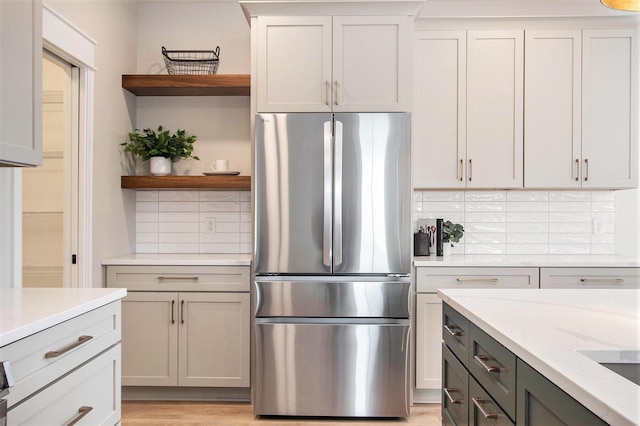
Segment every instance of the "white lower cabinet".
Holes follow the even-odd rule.
[[[540,273],[540,288],[573,288],[590,289],[601,288],[613,289],[618,288],[623,289],[640,288],[640,268],[594,268],[541,268]]]
[[[416,267],[416,288],[418,293],[416,298],[415,355],[415,388],[419,391],[413,394],[417,402],[440,402],[442,379],[442,301],[436,294],[438,288],[522,288],[539,289],[539,268],[506,268],[460,267],[456,268],[444,267]]]
[[[122,318],[123,329],[122,338],[122,386],[217,387],[250,387],[250,303],[248,267],[173,267],[166,267],[155,275],[151,269],[144,269],[137,275],[135,266],[108,266],[107,271],[107,286],[122,286],[124,282],[108,278],[137,277],[130,283],[137,291],[129,291],[127,297],[123,299]],[[161,286],[167,291],[141,291],[146,283],[154,290]],[[225,291],[212,291],[231,287],[246,291],[229,292]],[[183,287],[192,291],[179,291]],[[193,291],[198,286],[203,291]],[[244,270],[248,273],[235,273]]]

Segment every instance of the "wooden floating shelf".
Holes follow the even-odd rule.
[[[251,176],[121,176],[121,188],[126,189],[151,190],[226,190],[251,190]]]
[[[201,75],[144,75],[122,75],[122,87],[137,96],[250,96],[250,74],[223,74]]]

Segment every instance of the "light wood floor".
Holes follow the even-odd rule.
[[[411,409],[411,417],[404,419],[381,420],[377,419],[335,419],[258,417],[254,416],[252,411],[253,407],[248,403],[212,402],[176,402],[162,401],[158,402],[140,401],[122,401],[122,426],[145,425],[210,425],[233,426],[295,426],[299,425],[316,426],[349,426],[378,425],[393,426],[397,424],[428,426],[441,426],[440,409],[440,404],[416,404]]]

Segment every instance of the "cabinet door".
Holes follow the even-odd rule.
[[[178,298],[178,293],[142,292],[131,292],[122,300],[122,384],[138,386],[177,386]]]
[[[638,186],[638,59],[637,30],[583,30],[583,84],[582,88],[583,130],[582,150],[583,154],[583,187],[594,188],[625,188]]]
[[[442,393],[442,424],[446,426],[468,426],[469,404],[469,374],[465,368],[447,346],[443,344],[442,349],[442,380],[443,384]]]
[[[333,110],[343,112],[361,112],[365,111],[382,112],[407,111],[407,54],[408,50],[407,35],[407,17],[375,17],[341,16],[333,18]]]
[[[540,288],[573,288],[590,289],[594,288],[605,289],[625,289],[640,288],[640,268],[541,268],[540,273]]]
[[[249,377],[250,355],[250,295],[246,293],[180,293],[179,368],[179,386],[188,386],[248,387],[250,383]]]
[[[0,126],[0,164],[24,166],[42,165],[42,140],[41,136],[42,106],[42,4],[40,0],[28,1],[0,1],[0,39],[2,43],[0,47]]]
[[[257,101],[257,112],[331,112],[330,98],[331,94],[331,54],[332,26],[331,17],[258,17],[258,35],[257,70],[258,74]]]
[[[522,188],[523,181],[523,31],[469,31],[467,42],[467,187],[476,188]]]
[[[589,410],[524,362],[518,359],[517,370],[518,377],[517,386],[517,413],[516,424],[526,426],[587,425],[598,426],[607,424]]]
[[[466,31],[425,31],[419,33],[416,40],[414,66],[413,156],[413,184],[415,188],[464,188],[466,184],[465,176],[466,144]]]
[[[581,151],[581,30],[541,30],[539,31],[526,31],[525,72],[525,145],[524,157],[525,163],[525,187],[540,188],[581,188],[580,172]]]
[[[442,367],[442,301],[436,294],[417,294],[416,317],[416,383],[415,385],[417,389],[441,389]]]

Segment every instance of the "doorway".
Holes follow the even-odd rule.
[[[43,90],[42,119],[43,163],[41,167],[24,169],[22,179],[22,287],[77,287],[77,268],[75,257],[78,245],[78,123],[79,100],[78,91],[79,73],[77,68],[49,52],[44,51],[42,64],[43,76],[42,86]]]

